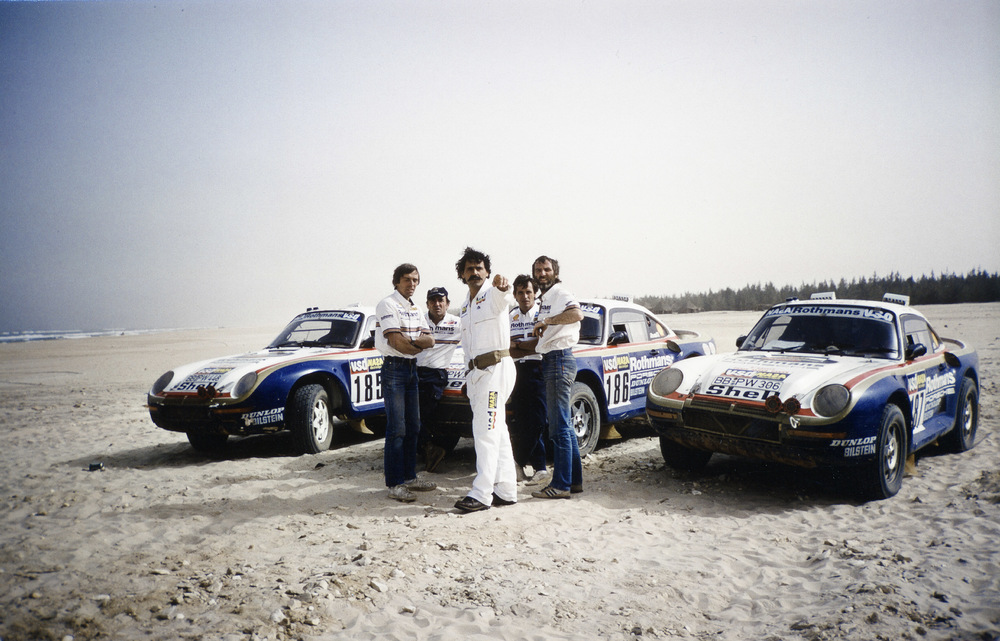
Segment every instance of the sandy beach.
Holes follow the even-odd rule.
[[[0,640],[43,639],[417,639],[670,639],[729,640],[930,639],[988,640],[1000,638],[1000,441],[997,437],[1000,360],[1000,303],[922,307],[940,334],[970,341],[980,353],[981,409],[977,445],[960,456],[932,450],[920,456],[896,498],[863,504],[825,484],[821,474],[717,455],[704,475],[691,477],[665,469],[656,438],[641,420],[620,428],[625,439],[606,442],[584,462],[585,492],[567,501],[538,501],[522,486],[519,504],[462,516],[451,507],[470,487],[474,473],[472,442],[466,438],[431,478],[441,486],[408,505],[385,499],[381,441],[342,430],[329,452],[297,456],[282,434],[233,442],[225,459],[214,460],[193,452],[183,435],[155,428],[144,407],[146,390],[163,371],[186,362],[261,348],[281,327],[176,331],[159,334],[0,344],[0,483],[3,507],[0,534]],[[670,326],[707,331],[726,352],[760,315],[753,312],[712,312],[663,317]]]

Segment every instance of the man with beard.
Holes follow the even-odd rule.
[[[576,360],[571,348],[578,343],[583,314],[576,298],[560,285],[558,260],[542,255],[533,264],[533,274],[541,287],[540,307],[533,334],[539,338],[535,351],[543,355],[542,367],[545,380],[549,435],[554,449],[552,478],[546,488],[531,493],[533,497],[548,499],[570,498],[571,493],[583,492],[582,467],[577,437],[571,423],[570,400],[577,369]]]
[[[436,484],[418,480],[415,469],[420,426],[418,385],[416,355],[435,344],[422,313],[411,299],[420,280],[417,268],[411,264],[405,263],[398,266],[393,273],[394,292],[377,304],[376,311],[379,326],[375,333],[376,347],[383,357],[381,382],[387,422],[384,449],[384,473],[389,498],[404,502],[415,501],[412,491],[428,491],[436,488]]]
[[[470,289],[461,307],[461,342],[469,370],[466,380],[467,392],[473,412],[473,427],[477,474],[470,493],[454,505],[464,513],[488,509],[493,505],[510,505],[516,502],[516,471],[505,414],[505,406],[513,388],[516,374],[514,364],[509,354],[510,332],[508,309],[514,303],[508,279],[497,273],[490,285],[486,283],[492,270],[488,255],[468,247],[456,264],[457,276]]]

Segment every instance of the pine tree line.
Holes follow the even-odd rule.
[[[636,298],[636,302],[656,313],[675,313],[695,311],[759,310],[793,297],[804,299],[816,292],[835,291],[838,299],[880,300],[886,292],[910,296],[910,305],[963,303],[1000,301],[1000,274],[975,269],[964,275],[946,274],[904,278],[896,272],[882,278],[876,274],[869,278],[823,282],[795,286],[787,285],[777,288],[772,283],[748,285],[736,290],[730,288],[704,293],[688,293],[678,296],[644,296]]]

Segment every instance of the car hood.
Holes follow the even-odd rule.
[[[736,352],[682,361],[674,366],[684,370],[684,380],[677,392],[684,395],[692,393],[734,400],[761,401],[776,392],[783,401],[794,396],[806,407],[814,391],[829,383],[846,384],[865,372],[893,364],[892,361],[851,356],[757,352]]]
[[[199,387],[213,386],[220,396],[227,396],[237,381],[246,374],[253,372],[260,372],[304,360],[345,356],[349,353],[357,353],[356,349],[306,348],[274,348],[234,355],[192,363],[174,369],[174,375],[171,381],[163,391],[161,395],[184,394],[197,394]]]

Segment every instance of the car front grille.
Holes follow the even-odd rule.
[[[728,436],[765,441],[776,443],[780,442],[780,424],[772,420],[765,420],[748,416],[711,411],[690,407],[683,412],[683,422],[686,427]]]

